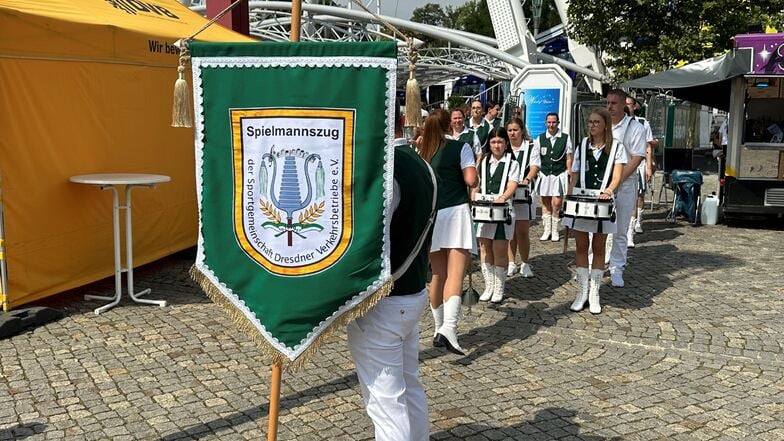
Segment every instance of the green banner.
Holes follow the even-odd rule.
[[[390,291],[389,228],[391,213],[393,151],[390,147],[393,134],[396,62],[396,44],[390,43],[191,43],[194,88],[196,168],[200,223],[197,259],[192,272],[210,297],[227,311],[239,328],[248,333],[273,360],[288,366],[301,366],[329,333],[366,311]]]

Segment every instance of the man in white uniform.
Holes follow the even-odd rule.
[[[613,130],[613,138],[621,141],[627,154],[628,160],[623,169],[620,186],[616,192],[615,201],[618,234],[614,235],[610,257],[610,267],[612,286],[617,287],[624,287],[623,273],[627,259],[627,235],[624,233],[628,230],[632,215],[636,207],[637,191],[637,169],[642,161],[646,156],[646,144],[644,126],[626,114],[625,109],[627,95],[623,90],[616,89],[610,91],[607,96],[606,106],[612,118]]]
[[[646,157],[641,163],[637,171],[639,176],[638,181],[638,192],[636,210],[636,214],[633,212],[627,233],[628,248],[635,248],[634,239],[634,234],[643,232],[641,223],[644,209],[644,196],[653,175],[653,171],[654,161],[653,156],[658,140],[653,136],[651,127],[646,119],[639,116],[640,110],[640,104],[632,97],[627,95],[626,102],[627,113],[643,125],[646,144]]]

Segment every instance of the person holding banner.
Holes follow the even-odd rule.
[[[536,206],[534,197],[529,197],[526,203],[515,201],[513,205],[515,221],[514,235],[509,243],[507,276],[512,276],[518,271],[515,262],[515,255],[518,250],[521,258],[519,272],[525,278],[530,278],[534,276],[531,266],[528,262],[530,250],[530,222],[536,218]],[[512,150],[520,170],[518,184],[532,188],[541,165],[540,151],[530,139],[524,124],[520,118],[513,118],[507,124],[507,130]]]
[[[545,122],[547,130],[535,139],[535,148],[540,149],[541,159],[541,169],[535,193],[541,197],[542,203],[542,224],[545,230],[539,240],[544,241],[550,239],[555,242],[560,240],[559,229],[559,215],[563,198],[568,186],[568,172],[572,164],[573,148],[569,135],[560,131],[558,127],[560,123],[558,113],[547,113]]]
[[[589,136],[584,138],[576,152],[570,174],[570,186],[568,194],[575,195],[575,189],[580,189],[579,193],[603,200],[612,199],[621,182],[622,172],[627,159],[625,149],[619,141],[614,139],[610,114],[606,109],[598,108],[592,111],[588,118]],[[601,310],[599,291],[604,271],[605,242],[608,234],[617,232],[617,226],[615,220],[596,220],[583,218],[565,217],[564,224],[573,230],[576,244],[576,268],[579,292],[570,307],[571,311],[580,312],[588,302],[591,314],[600,314]],[[589,246],[593,253],[590,271],[588,259]]]
[[[488,135],[488,141],[480,158],[478,170],[480,177],[479,187],[472,190],[472,199],[476,201],[480,200],[498,203],[509,204],[514,196],[519,178],[519,163],[515,160],[507,132],[503,127],[492,128]],[[485,290],[478,300],[500,303],[503,299],[505,293],[506,273],[508,262],[507,254],[509,243],[514,233],[514,213],[511,211],[512,222],[508,224],[488,223],[477,223],[477,236],[480,248],[481,267],[485,283]]]
[[[476,133],[465,127],[465,115],[462,110],[458,107],[451,110],[450,123],[451,121],[450,130],[446,136],[447,139],[456,140],[469,144],[476,155],[481,153],[482,146]]]
[[[401,135],[400,117],[396,118],[393,199],[393,213],[390,230],[391,262],[395,282],[392,292],[368,312],[348,325],[348,345],[357,369],[357,374],[366,410],[374,424],[376,440],[393,441],[427,441],[429,436],[429,423],[426,394],[419,379],[418,362],[419,338],[419,321],[428,299],[426,283],[432,219],[436,205],[436,188],[435,177],[431,168]]]
[[[474,154],[469,144],[445,138],[450,129],[450,116],[445,110],[437,109],[425,120],[423,138],[420,144],[420,154],[424,160],[430,163],[436,174],[438,184],[437,213],[430,250],[430,257],[432,276],[430,286],[430,304],[434,319],[436,331],[433,342],[436,347],[445,346],[447,350],[459,355],[465,355],[457,340],[457,324],[461,303],[462,281],[470,258],[469,254],[474,242],[467,187],[474,188],[477,184],[477,175]]]

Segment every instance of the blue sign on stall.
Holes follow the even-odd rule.
[[[535,138],[540,134],[546,131],[545,119],[547,114],[551,112],[559,113],[561,96],[561,90],[557,88],[524,89],[524,100],[526,108],[525,111],[526,126],[531,137]]]

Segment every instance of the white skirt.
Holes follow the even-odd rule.
[[[514,204],[513,206],[514,216],[516,220],[535,220],[537,207],[536,202],[537,197],[533,196],[531,198],[531,204]]]
[[[600,221],[589,219],[579,218],[563,217],[561,221],[564,226],[574,230],[591,233],[614,234],[617,232],[617,227],[616,222],[606,221]],[[600,222],[601,224],[601,232],[600,229]]]
[[[475,242],[472,229],[472,220],[468,203],[459,205],[438,210],[433,230],[430,252],[434,252],[443,249],[461,249],[472,250],[475,246]]]
[[[505,223],[501,224],[491,223],[484,223],[476,222],[476,238],[484,238],[494,240],[511,240],[514,234],[514,228],[515,218],[512,214],[512,222],[508,225]]]
[[[565,195],[568,188],[568,171],[565,171],[558,175],[544,175],[540,173],[537,179],[537,183],[535,189],[535,193],[540,196],[545,197],[557,196],[562,197]]]

